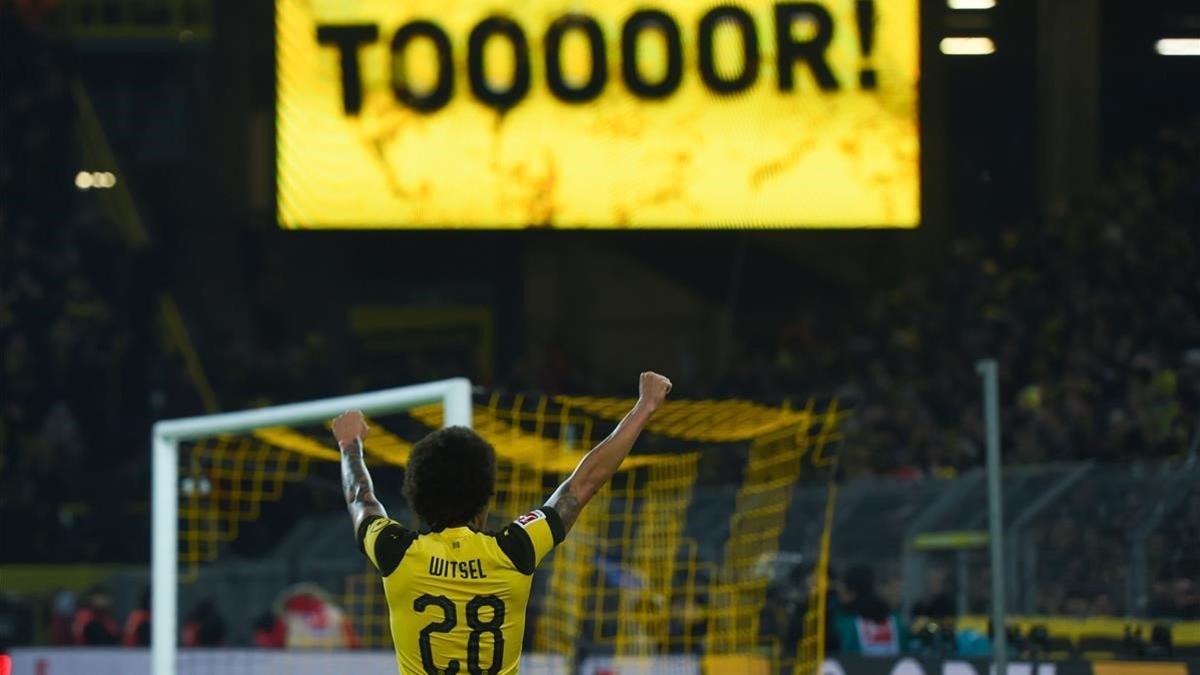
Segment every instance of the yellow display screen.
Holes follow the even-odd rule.
[[[826,0],[811,2],[645,0],[276,0],[277,215],[285,228],[520,228],[915,227],[919,221],[918,0]]]

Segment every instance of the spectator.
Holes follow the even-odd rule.
[[[205,599],[198,604],[184,620],[181,632],[181,644],[186,647],[216,647],[224,644],[226,629],[225,621],[221,616],[213,600]]]
[[[841,652],[847,654],[860,654],[868,656],[892,656],[900,654],[909,642],[904,625],[876,592],[874,574],[870,567],[856,566],[847,571],[845,580],[840,589],[841,606],[835,621]]]
[[[72,623],[77,607],[77,596],[72,592],[65,589],[60,589],[54,595],[52,600],[49,636],[50,645],[67,645],[74,644],[72,633]]]
[[[814,565],[802,564],[793,568],[789,575],[791,591],[787,608],[789,612],[786,630],[777,633],[783,637],[783,644],[787,646],[798,645],[804,635],[806,617],[809,599],[817,590],[818,580],[817,569]],[[830,654],[837,653],[841,647],[834,618],[839,615],[841,606],[838,591],[839,584],[836,571],[831,565],[827,571],[827,582],[825,602],[825,651]]]
[[[150,618],[150,593],[147,588],[141,594],[138,607],[132,611],[126,619],[122,643],[125,647],[146,646],[150,644],[151,625]]]
[[[350,620],[324,590],[313,584],[301,583],[284,590],[276,601],[277,625],[270,630],[262,632],[264,640],[270,641],[275,634],[281,635],[283,645],[288,648],[326,648],[343,649],[358,648],[359,640]]]
[[[956,616],[957,612],[955,600],[947,583],[948,571],[945,566],[937,565],[930,569],[927,576],[926,597],[913,605],[913,615],[933,619],[942,619]]]
[[[31,644],[33,619],[31,608],[16,595],[7,591],[1,591],[0,596],[0,653],[10,646]]]
[[[285,636],[283,623],[270,613],[261,616],[255,621],[253,632],[253,642],[255,647],[271,649],[282,649],[285,645]]]
[[[111,599],[105,587],[96,586],[89,591],[82,606],[76,611],[72,623],[73,644],[80,646],[106,646],[119,644],[121,637],[117,621],[113,616]]]

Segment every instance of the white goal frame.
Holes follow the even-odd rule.
[[[151,616],[151,672],[155,675],[175,675],[177,647],[178,551],[179,443],[274,426],[289,426],[326,421],[346,410],[357,409],[369,415],[397,412],[420,405],[442,402],[444,406],[443,426],[472,426],[472,383],[466,378],[450,379],[365,393],[243,411],[158,421],[152,429]]]

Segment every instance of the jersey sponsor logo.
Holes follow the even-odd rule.
[[[520,526],[527,529],[529,525],[539,520],[544,520],[546,517],[544,512],[540,510],[534,510],[517,518],[515,522]]]

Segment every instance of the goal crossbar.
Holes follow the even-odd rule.
[[[393,412],[431,403],[443,403],[443,426],[472,426],[471,382],[464,378],[450,379],[365,393],[249,410],[159,421],[152,429],[151,635],[152,671],[153,675],[175,675],[177,644],[179,443],[226,434],[239,433],[266,427],[299,425],[325,421],[346,410],[357,409],[368,415]]]

